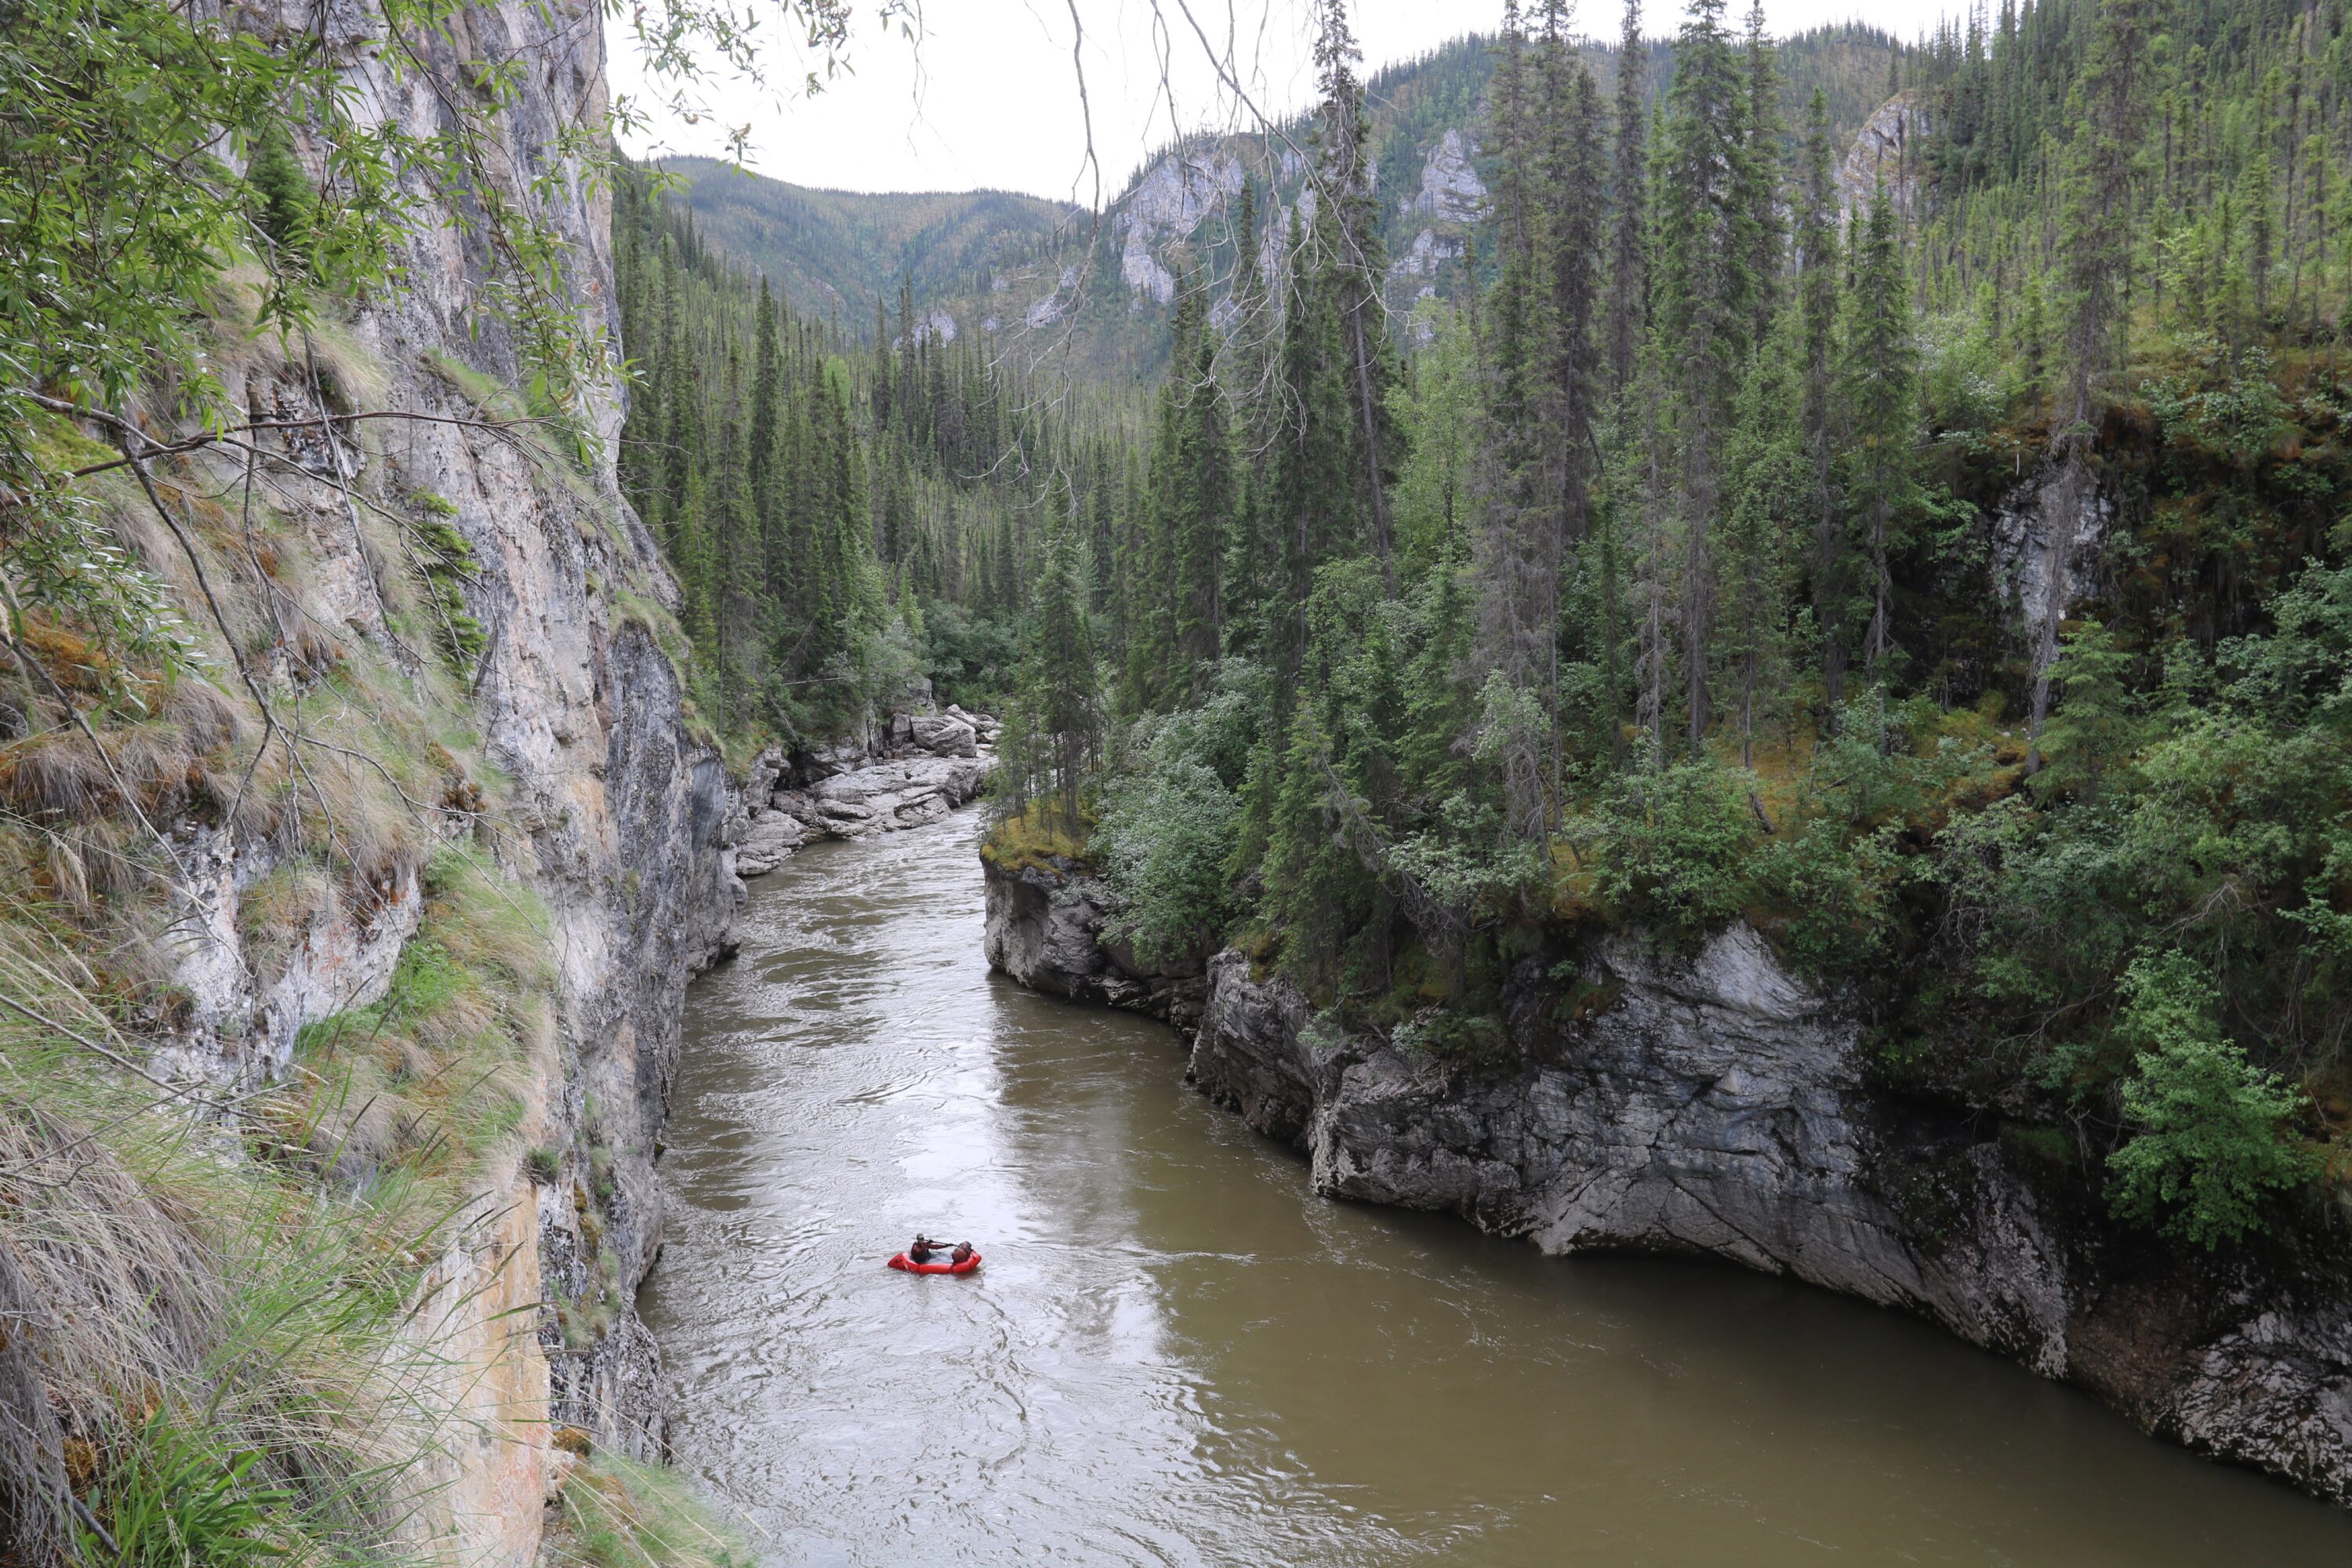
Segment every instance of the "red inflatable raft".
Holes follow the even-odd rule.
[[[902,1251],[891,1257],[886,1265],[890,1268],[924,1275],[965,1275],[974,1271],[981,1266],[982,1257],[976,1252],[961,1264],[951,1262],[915,1263]]]

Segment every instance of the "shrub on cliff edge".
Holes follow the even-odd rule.
[[[2192,959],[2176,950],[2136,960],[2123,981],[2129,1001],[2119,1032],[2144,1047],[2136,1071],[2121,1087],[2123,1108],[2139,1131],[2107,1161],[2114,1180],[2111,1200],[2118,1215],[2211,1249],[2263,1227],[2263,1205],[2273,1193],[2297,1185],[2315,1174],[2315,1158],[2284,1131],[2304,1104],[2302,1093],[2276,1075],[2255,1068],[2234,1041],[2221,1037],[2215,1017],[2219,994],[2210,976]]]

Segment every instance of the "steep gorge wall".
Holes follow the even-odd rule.
[[[278,512],[299,543],[277,594],[300,627],[282,633],[260,679],[301,700],[303,648],[346,647],[411,678],[438,655],[391,610],[415,559],[382,520],[415,512],[421,496],[472,551],[461,598],[487,638],[452,714],[494,777],[472,781],[454,761],[445,800],[412,803],[430,837],[469,845],[544,910],[555,978],[549,1028],[516,1073],[522,1122],[478,1176],[477,1197],[453,1225],[415,1321],[445,1363],[446,1450],[421,1532],[446,1540],[459,1562],[524,1565],[539,1552],[543,1513],[572,1458],[552,1440],[566,1426],[641,1458],[664,1447],[658,1353],[633,1308],[636,1287],[662,1246],[662,1209],[654,1161],[675,1068],[685,984],[722,949],[743,893],[724,839],[734,805],[719,755],[688,724],[668,613],[677,595],[656,542],[621,497],[612,462],[621,418],[618,388],[594,388],[581,417],[601,455],[583,465],[555,441],[483,429],[485,415],[511,413],[529,370],[488,297],[499,269],[486,229],[457,221],[465,199],[418,187],[424,219],[405,238],[404,283],[367,299],[336,329],[326,394],[342,406],[400,411],[325,440],[314,429],[284,436]],[[530,182],[537,219],[562,241],[566,283],[589,326],[618,333],[604,195],[562,145],[605,111],[602,12],[585,0],[478,5],[452,13],[446,34],[418,43],[429,69],[394,71],[378,8],[343,0],[284,23],[319,33],[341,64],[362,115],[425,137],[444,128],[446,87],[485,58],[517,61],[520,87],[491,121],[490,164]],[[337,899],[305,916],[291,962],[259,951],[240,905],[273,867],[272,843],[226,825],[184,831],[184,862],[203,871],[177,915],[174,965],[192,1006],[164,1058],[176,1071],[247,1084],[283,1075],[302,1026],[383,998],[419,920],[417,872],[405,860],[372,906]],[[257,419],[306,417],[321,406],[320,354],[263,346],[225,364],[230,400]],[[199,584],[176,582],[194,623],[205,620]]]
[[[2352,1507],[2352,1268],[2327,1226],[2292,1221],[2270,1240],[2219,1256],[2186,1252],[2115,1228],[2075,1157],[1984,1108],[1919,1100],[1880,1080],[1852,1017],[1791,978],[1753,931],[1736,927],[1689,959],[1666,958],[1629,937],[1599,938],[1578,956],[1578,984],[1553,982],[1543,964],[1523,964],[1504,991],[1512,1051],[1493,1068],[1469,1071],[1337,1030],[1284,982],[1255,978],[1244,954],[1225,950],[1192,977],[1138,975],[1099,941],[1107,899],[1082,877],[987,869],[989,960],[1022,984],[1080,999],[1142,1008],[1191,1026],[1187,1078],[1212,1099],[1308,1157],[1315,1190],[1328,1196],[1454,1213],[1496,1234],[1524,1236],[1547,1251],[1623,1250],[1709,1255],[1919,1313],[2042,1374],[2079,1384],[2150,1432],[2266,1471]]]
[[[478,564],[467,604],[488,634],[473,701],[487,758],[510,776],[519,836],[503,847],[510,871],[546,900],[560,956],[557,1035],[535,1080],[529,1142],[561,1153],[553,1176],[535,1185],[522,1168],[499,1173],[490,1199],[509,1217],[484,1240],[504,1261],[473,1354],[508,1359],[521,1402],[508,1413],[507,1439],[459,1471],[462,1532],[523,1562],[537,1546],[534,1509],[564,1460],[549,1437],[572,1425],[641,1458],[659,1456],[663,1424],[657,1350],[634,1312],[635,1289],[662,1245],[661,1201],[654,1163],[676,1061],[686,982],[719,951],[742,894],[720,838],[731,805],[719,756],[688,730],[677,666],[661,645],[657,616],[628,605],[627,593],[668,608],[677,595],[655,542],[620,497],[612,466],[621,408],[608,395],[591,405],[603,461],[584,477],[551,468],[545,458],[458,426],[404,423],[387,438],[381,483],[445,497]],[[601,13],[593,4],[506,4],[463,10],[436,65],[508,55],[527,62],[527,79],[499,125],[516,168],[562,172],[542,218],[566,240],[568,275],[593,323],[618,335],[606,200],[580,170],[553,163],[561,136],[603,117],[606,93]],[[480,326],[480,288],[493,271],[485,239],[448,225],[420,233],[409,261],[410,289],[360,316],[357,331],[389,371],[392,405],[462,418],[478,412],[444,367],[452,360],[511,385],[525,378],[511,341]],[[384,110],[422,132],[439,111],[422,76],[394,89],[379,70],[362,68]],[[541,1307],[514,1320],[530,1331],[503,1343],[490,1309],[502,1300]],[[352,48],[362,58],[373,11],[353,8]]]

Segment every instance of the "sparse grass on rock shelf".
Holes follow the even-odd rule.
[[[1035,868],[1060,874],[1086,862],[1087,849],[1084,833],[1074,833],[1049,802],[1031,802],[1023,810],[1000,817],[982,839],[980,852],[987,864],[1010,874]]]
[[[551,1532],[541,1560],[550,1568],[753,1568],[759,1559],[736,1530],[720,1521],[677,1473],[598,1451],[584,1456],[563,1485],[562,1521]]]

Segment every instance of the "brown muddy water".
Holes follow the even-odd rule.
[[[1187,1089],[1171,1032],[1144,1019],[1038,997],[990,974],[982,957],[982,886],[970,814],[929,829],[808,848],[754,888],[739,958],[694,987],[665,1164],[669,1244],[641,1300],[672,1376],[677,1460],[742,1511],[774,1563],[1372,1564],[2336,1564],[2352,1563],[2352,1519],[2270,1481],[2147,1438],[2086,1398],[1897,1314],[1725,1266],[1623,1258],[1549,1258],[1451,1219],[1335,1205],[1309,1192],[1304,1163]],[[976,1241],[986,1261],[973,1279],[910,1278],[882,1265],[917,1230]]]

